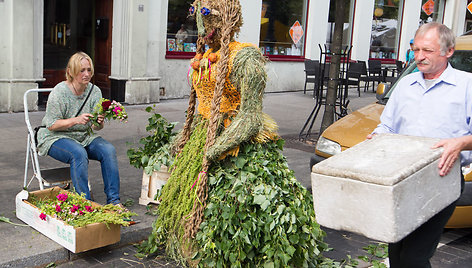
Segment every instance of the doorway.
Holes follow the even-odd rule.
[[[104,98],[110,98],[111,92],[109,76],[111,72],[111,48],[112,44],[111,33],[111,26],[113,10],[113,0],[44,0],[44,54],[43,63],[44,61],[43,75],[46,80],[40,83],[41,88],[53,87],[58,83],[65,80],[65,69],[68,60],[71,55],[78,51],[82,51],[88,54],[94,62],[95,72],[92,82],[98,86],[101,90]],[[41,101],[46,96],[39,96]]]

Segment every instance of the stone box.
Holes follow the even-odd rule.
[[[391,243],[399,241],[433,216],[458,198],[460,194],[460,166],[458,160],[448,175],[441,177],[438,170],[438,162],[443,149],[430,149],[439,139],[391,134],[380,134],[321,162],[313,167],[311,176],[315,211],[317,220],[320,225],[330,228],[358,233],[375,240]]]

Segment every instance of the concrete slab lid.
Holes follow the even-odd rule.
[[[394,134],[377,134],[373,139],[362,142],[313,166],[312,172],[324,175],[345,178],[381,185],[394,185],[406,178],[427,165],[440,158],[443,149],[430,149],[439,139],[433,138],[410,136]]]

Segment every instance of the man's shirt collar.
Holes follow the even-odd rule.
[[[425,91],[429,91],[428,90],[433,88],[438,84],[442,82],[453,85],[457,85],[457,80],[456,73],[453,72],[453,67],[452,67],[449,62],[446,68],[440,76],[436,80],[434,84],[428,89],[426,87],[425,80],[422,72],[416,72],[411,74],[412,81],[411,81],[410,85],[412,85],[416,83],[420,84]]]

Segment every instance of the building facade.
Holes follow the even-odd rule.
[[[88,53],[94,61],[95,67],[94,83],[101,88],[104,97],[132,104],[157,102],[161,99],[186,97],[191,89],[187,79],[190,59],[194,56],[196,36],[195,24],[188,15],[192,0],[0,0],[0,92],[0,112],[23,111],[23,94],[28,88],[51,87],[64,79],[64,70],[68,57],[78,50]],[[277,92],[302,90],[304,83],[304,59],[320,59],[321,53],[329,50],[334,28],[334,0],[241,0],[244,24],[236,40],[256,44],[269,59],[267,66],[268,80],[266,92]],[[435,20],[445,23],[459,36],[472,27],[472,17],[467,7],[471,0],[349,0],[346,4],[343,45],[351,60],[379,59],[386,63],[394,63],[396,59],[404,61],[409,42],[420,24]],[[36,107],[37,99],[33,96],[28,102],[32,109]],[[39,95],[39,102],[46,97]]]

